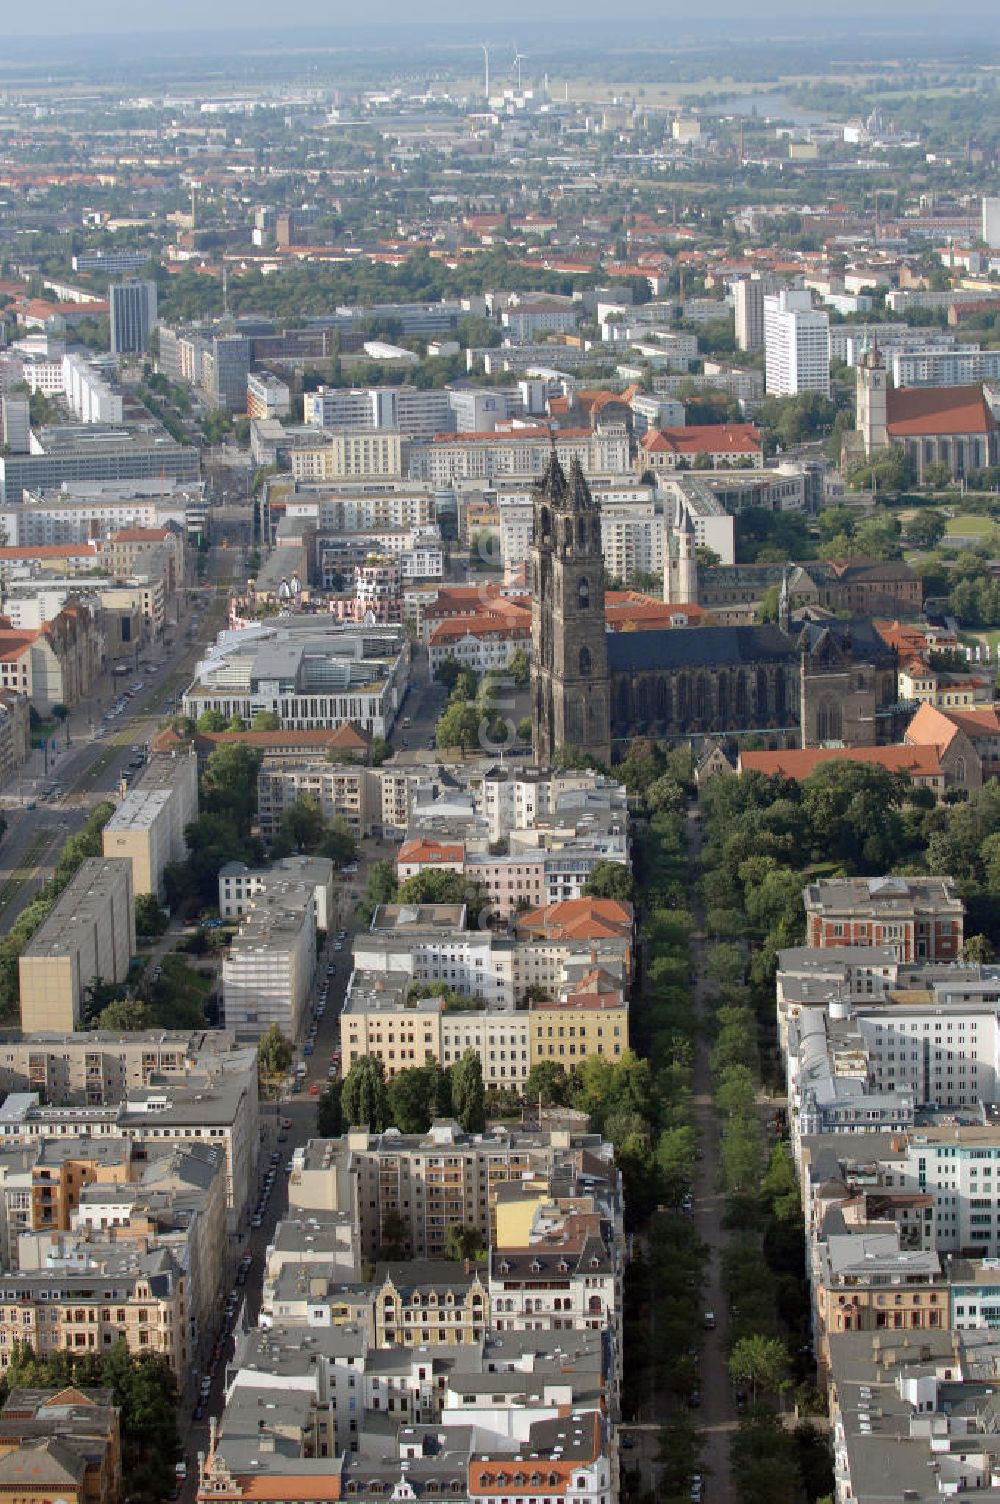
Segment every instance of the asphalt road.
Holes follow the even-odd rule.
[[[295,1051],[295,1062],[304,1061],[307,1071],[302,1090],[296,1094],[287,1089],[278,1103],[262,1103],[258,1192],[262,1191],[272,1154],[278,1154],[273,1189],[264,1201],[260,1228],[251,1226],[256,1207],[252,1200],[238,1236],[231,1241],[229,1290],[240,1298],[240,1307],[234,1321],[221,1320],[224,1299],[220,1300],[220,1328],[206,1336],[205,1347],[210,1351],[217,1336],[222,1336],[221,1355],[211,1376],[211,1386],[207,1402],[196,1406],[195,1400],[205,1368],[201,1364],[180,1417],[189,1474],[181,1497],[185,1504],[194,1498],[197,1453],[208,1449],[209,1417],[220,1415],[224,1406],[224,1379],[226,1364],[232,1359],[236,1335],[241,1327],[255,1328],[259,1314],[266,1254],[277,1224],[288,1212],[288,1175],[286,1167],[295,1149],[315,1136],[318,1099],[328,1082],[332,1052],[340,1043],[339,1015],[351,969],[351,944],[355,931],[354,910],[364,871],[352,883],[340,880],[326,953],[319,960],[314,991],[314,1008],[331,964],[334,968],[324,1015],[318,1019],[314,1053],[305,1058],[300,1045]],[[236,1285],[236,1269],[245,1250],[253,1256],[245,1286]],[[340,951],[336,951],[336,930],[342,926],[347,932]],[[282,1119],[290,1123],[288,1130],[281,1127]]]
[[[139,669],[117,681],[106,675],[95,683],[87,700],[73,710],[47,761],[37,749],[27,767],[0,793],[8,828],[0,845],[0,933],[5,933],[53,871],[64,842],[80,830],[93,806],[118,792],[122,772],[132,754],[132,747],[145,744],[164,723],[167,703],[187,685],[205,643],[213,640],[225,617],[226,599],[215,587],[241,575],[244,559],[242,548],[210,549],[206,582],[189,583],[180,594],[174,646],[166,651],[161,644],[145,648],[138,657],[155,665],[152,671]],[[109,721],[102,720],[102,707],[109,707],[121,690],[140,679],[144,686],[129,702],[124,713]],[[46,784],[63,790],[60,796],[47,801],[41,795]],[[194,630],[189,638],[185,623]]]

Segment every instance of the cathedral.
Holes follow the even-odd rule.
[[[599,508],[576,461],[566,476],[554,452],[535,492],[530,568],[533,654],[531,687],[534,760],[549,765],[558,747],[571,745],[606,765],[625,754],[630,740],[639,734],[669,741],[714,737],[739,742],[752,735],[771,748],[825,745],[870,746],[896,739],[896,658],[868,621],[838,619],[791,628],[786,590],[777,625],[661,628],[609,633],[606,628],[603,556]],[[664,598],[679,601],[695,579],[694,538],[680,528],[665,573]]]

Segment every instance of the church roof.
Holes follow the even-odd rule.
[[[646,669],[714,668],[722,666],[755,665],[764,662],[797,662],[798,655],[795,641],[772,623],[758,626],[707,626],[689,629],[663,629],[609,634],[607,641],[609,668],[611,674]]]
[[[828,762],[846,761],[880,766],[890,772],[905,773],[912,778],[942,777],[939,747],[927,745],[889,745],[877,747],[854,747],[791,749],[772,751],[741,751],[739,763],[741,772],[757,771],[770,776],[780,775],[796,781],[808,778],[817,767]]]
[[[980,387],[975,385],[939,388],[907,388],[887,392],[887,417],[889,433],[896,438],[956,434],[988,433],[997,427]]]

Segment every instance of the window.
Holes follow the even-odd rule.
[[[589,676],[592,664],[591,654],[589,648],[584,645],[579,649],[579,671],[581,676]]]
[[[589,609],[590,599],[590,594],[589,579],[585,576],[581,576],[578,583],[578,606],[580,610],[584,610]]]

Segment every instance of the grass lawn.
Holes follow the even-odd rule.
[[[988,537],[996,525],[990,517],[971,514],[960,514],[949,519],[946,528],[946,536]]]

